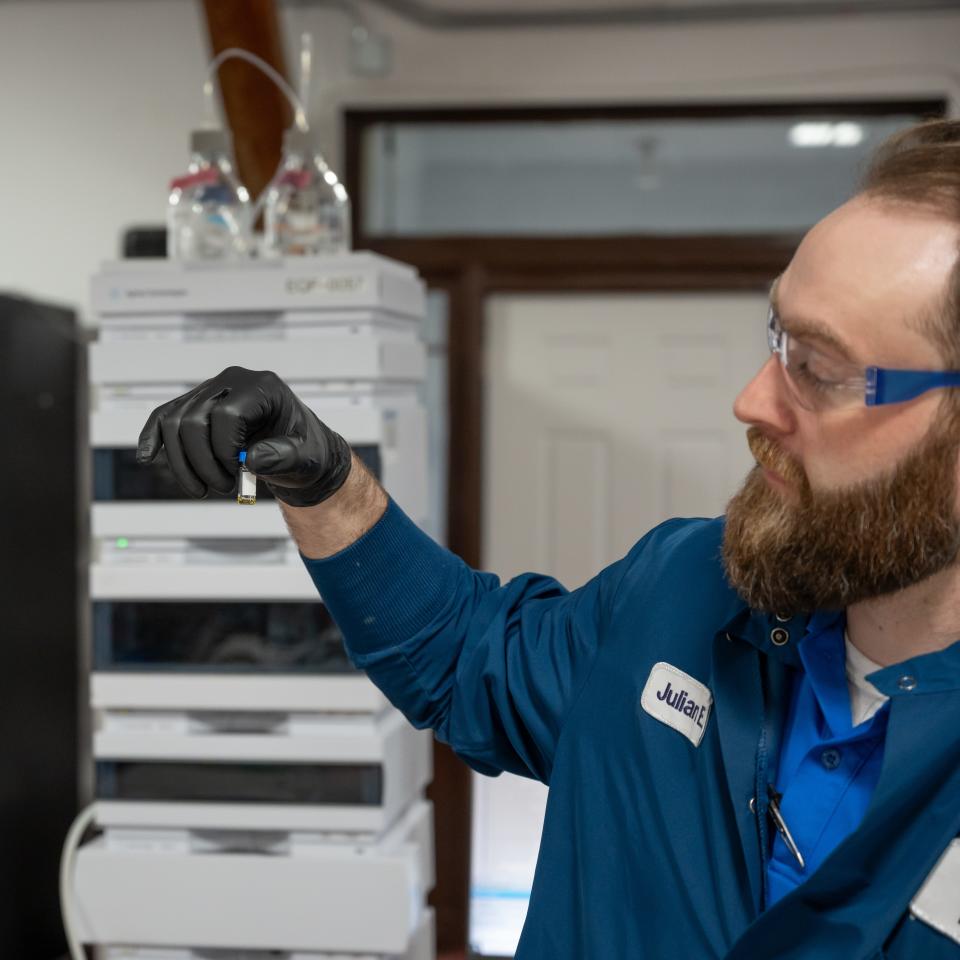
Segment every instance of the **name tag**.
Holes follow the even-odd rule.
[[[665,662],[658,662],[654,666],[642,693],[641,706],[650,715],[681,733],[698,747],[702,739],[709,717],[712,704],[712,695],[707,687],[684,672]]]
[[[960,944],[960,839],[954,839],[912,901],[910,907],[912,914],[955,942]]]

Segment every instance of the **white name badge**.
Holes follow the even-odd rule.
[[[681,733],[698,747],[702,739],[709,717],[712,704],[712,695],[707,687],[684,672],[665,662],[659,662],[654,665],[642,694],[641,706],[650,715]]]
[[[912,901],[910,907],[912,914],[955,942],[960,944],[960,839],[955,839],[949,846]]]

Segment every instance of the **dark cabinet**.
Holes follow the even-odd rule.
[[[73,312],[0,294],[0,608],[4,613],[0,636],[0,955],[21,960],[53,960],[66,952],[59,913],[58,872],[61,845],[78,807],[80,632],[80,520],[79,455],[81,335]]]

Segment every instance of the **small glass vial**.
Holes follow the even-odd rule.
[[[257,478],[245,465],[247,453],[245,450],[239,452],[239,459],[240,467],[237,500],[238,504],[251,505],[256,503],[256,494]]]

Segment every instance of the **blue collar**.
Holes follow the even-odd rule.
[[[821,631],[845,616],[845,611],[816,611],[812,615],[801,614],[786,619],[770,614],[750,609],[741,601],[737,610],[720,632],[745,641],[764,653],[796,668],[803,667],[799,652],[800,642],[806,635]],[[942,650],[914,657],[884,668],[869,675],[868,679],[884,695],[895,698],[923,693],[960,691],[960,640]]]
[[[806,632],[799,645],[799,654],[812,692],[818,704],[830,738],[850,738],[870,735],[885,722],[886,706],[867,722],[859,726],[855,735],[852,723],[850,698],[846,675],[846,653],[844,635],[846,618],[844,613],[818,612],[811,617]]]

